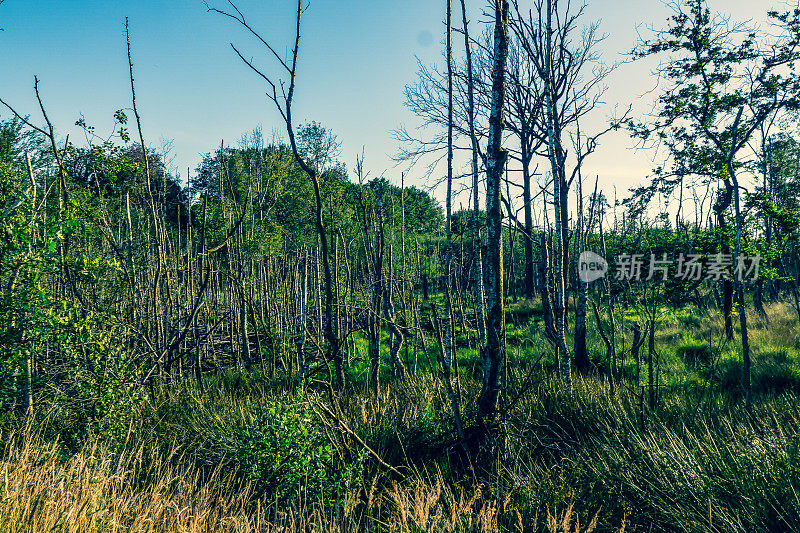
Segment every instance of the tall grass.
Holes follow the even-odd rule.
[[[248,509],[249,487],[240,485],[234,495],[231,474],[217,468],[207,473],[182,462],[178,448],[173,455],[155,455],[142,444],[130,446],[116,457],[96,441],[65,460],[60,459],[56,443],[44,444],[35,428],[28,427],[28,432],[11,435],[3,450],[3,458],[0,462],[0,483],[3,498],[0,504],[0,530],[10,532],[35,531],[108,532],[125,531],[180,531],[191,532],[227,529],[231,531],[249,531],[265,519]]]
[[[683,531],[749,532],[800,531],[800,399],[798,395],[796,323],[779,309],[770,308],[770,324],[781,323],[792,332],[769,334],[770,325],[759,321],[753,327],[755,408],[747,414],[739,395],[720,392],[735,389],[740,370],[734,349],[714,343],[712,336],[720,327],[716,317],[707,317],[687,335],[676,336],[676,345],[658,344],[684,375],[665,375],[656,410],[649,411],[633,383],[621,383],[613,394],[602,375],[576,376],[572,392],[565,392],[556,375],[543,366],[533,368],[533,383],[523,378],[531,368],[509,368],[509,398],[526,382],[525,392],[499,425],[492,451],[476,445],[466,453],[457,445],[447,394],[437,374],[421,373],[402,383],[388,383],[374,396],[356,384],[332,404],[323,390],[296,391],[288,380],[274,381],[257,373],[224,373],[208,378],[202,391],[186,384],[157,390],[157,395],[138,405],[126,433],[112,435],[81,431],[90,436],[78,448],[52,436],[54,427],[66,432],[69,420],[31,419],[17,425],[5,418],[0,454],[0,532],[37,531],[298,531],[494,532]],[[460,382],[464,418],[474,419],[473,401],[479,385],[466,368]],[[325,415],[319,406],[326,405],[338,414],[337,421]],[[675,324],[664,324],[662,334],[675,334]],[[684,359],[702,359],[704,364],[684,366]],[[520,352],[520,366],[529,354]]]
[[[192,394],[165,396],[160,405],[142,408],[139,425],[131,427],[126,441],[113,447],[97,439],[89,442],[76,453],[65,456],[56,442],[45,442],[35,424],[10,431],[0,463],[0,531],[551,531],[800,531],[800,403],[793,393],[761,395],[752,417],[733,404],[705,403],[690,393],[664,393],[659,411],[645,414],[643,429],[637,400],[630,392],[613,393],[597,378],[576,379],[574,392],[565,394],[555,376],[547,376],[513,409],[498,435],[498,445],[492,453],[479,452],[466,461],[452,445],[454,436],[447,412],[445,392],[435,378],[427,374],[404,385],[389,385],[376,398],[353,392],[341,402],[344,420],[363,442],[402,472],[401,476],[387,472],[358,450],[359,446],[331,435],[331,445],[352,446],[355,478],[322,501],[309,497],[314,480],[303,481],[291,494],[258,491],[258,482],[241,469],[228,445],[228,421],[247,418],[278,396],[289,399],[287,390],[240,381],[241,389],[220,384]],[[325,438],[327,430],[315,419],[316,438]],[[463,393],[468,397],[475,391],[471,382]]]

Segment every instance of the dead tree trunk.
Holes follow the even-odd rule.
[[[574,358],[576,369],[581,372],[586,372],[590,367],[586,344],[586,322],[587,302],[588,282],[577,276],[576,285],[576,290],[574,340]],[[589,232],[585,227],[585,220],[583,198],[582,175],[579,167],[578,172],[578,213],[577,244],[577,254],[581,254],[586,245],[586,240]],[[580,130],[578,132],[576,151],[580,154]]]
[[[380,317],[382,305],[383,287],[383,265],[384,243],[383,220],[383,197],[382,182],[378,181],[376,186],[375,213],[375,228],[373,250],[373,264],[372,308],[370,312],[369,325],[369,339],[368,354],[370,366],[370,386],[373,393],[377,393],[379,385],[381,333],[381,321]]]
[[[445,313],[443,328],[444,364],[449,375],[453,359],[453,316],[452,293],[452,258],[453,254],[452,235],[452,191],[453,169],[453,84],[452,51],[451,41],[452,27],[451,15],[452,9],[451,0],[446,1],[446,48],[448,91],[447,157],[447,174],[445,208],[446,212],[445,227],[445,247],[443,255],[443,267],[444,281],[443,285]]]
[[[557,125],[556,111],[554,105],[555,94],[553,66],[552,34],[553,30],[552,24],[553,0],[547,0],[546,50],[545,83],[545,90],[547,110],[548,152],[551,168],[556,231],[554,257],[555,292],[554,297],[555,341],[560,363],[561,376],[565,388],[569,390],[572,385],[570,356],[566,346],[565,332],[566,304],[565,278],[566,238],[565,232],[567,215],[565,211],[566,190],[563,177],[564,173],[560,142],[560,132],[556,131]]]
[[[465,41],[465,46],[467,73],[468,120],[471,144],[472,193],[473,201],[472,236],[472,249],[473,255],[472,276],[474,296],[474,304],[476,319],[476,326],[478,333],[479,345],[483,347],[485,340],[484,297],[483,274],[483,256],[481,248],[480,228],[479,179],[479,167],[478,163],[479,149],[475,127],[474,80],[472,52],[469,35],[465,0],[461,0],[463,29]]]
[[[555,340],[555,334],[553,313],[552,306],[552,289],[551,276],[552,270],[550,265],[549,242],[548,235],[543,231],[540,235],[540,250],[539,273],[540,296],[541,300],[544,326],[546,338],[552,342]]]
[[[308,271],[308,253],[306,249],[303,258],[298,259],[302,262],[302,271],[299,271],[300,278],[299,283],[300,283],[299,294],[300,298],[299,307],[299,313],[297,323],[297,333],[296,348],[298,369],[297,374],[297,378],[298,384],[302,385],[305,381],[306,363],[305,351],[306,337],[307,307]]]
[[[399,356],[404,340],[403,332],[396,322],[396,313],[393,298],[392,276],[393,268],[393,260],[392,247],[390,244],[388,256],[389,268],[389,276],[386,276],[383,283],[383,307],[384,317],[391,334],[390,347],[390,368],[395,379],[402,381],[405,377],[405,367]]]
[[[494,51],[493,55],[491,108],[489,120],[489,136],[487,148],[487,190],[486,205],[487,245],[486,249],[485,278],[487,307],[486,328],[486,345],[482,355],[483,378],[481,392],[478,403],[478,421],[484,425],[491,423],[496,413],[497,403],[500,392],[500,369],[505,356],[503,292],[501,182],[508,153],[502,147],[505,93],[506,63],[508,51],[508,0],[495,0]]]

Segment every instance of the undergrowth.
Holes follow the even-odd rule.
[[[689,314],[664,314],[658,336],[664,374],[655,409],[650,410],[627,359],[624,376],[612,391],[602,371],[576,376],[572,391],[565,392],[544,346],[531,341],[531,327],[510,326],[508,398],[518,398],[495,430],[493,446],[476,446],[465,453],[458,444],[448,394],[437,373],[420,372],[403,382],[385,382],[375,396],[357,382],[336,397],[318,381],[299,389],[289,378],[271,379],[267,373],[228,371],[206,376],[202,388],[188,381],[164,385],[129,408],[126,425],[112,432],[87,430],[73,413],[55,408],[25,419],[8,414],[0,418],[3,445],[0,460],[0,531],[355,531],[446,532],[489,531],[552,532],[573,531],[800,531],[800,385],[795,334],[770,335],[767,324],[754,324],[753,412],[745,411],[740,385],[741,367],[735,343],[718,342],[721,326],[713,315],[676,335]],[[469,438],[479,384],[472,368],[464,363],[457,386]],[[590,353],[603,357],[591,335]],[[786,317],[773,313],[773,324]],[[673,334],[675,345],[663,340]]]

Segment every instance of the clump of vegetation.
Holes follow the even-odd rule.
[[[633,58],[657,57],[664,88],[640,123],[630,111],[589,132],[615,68],[603,62],[599,24],[583,20],[589,10],[566,2],[492,2],[485,31],[470,32],[467,1],[461,1],[462,28],[453,29],[452,2],[446,2],[446,69],[421,65],[418,80],[405,89],[408,108],[435,134],[427,140],[396,131],[404,162],[430,161],[433,177],[442,152],[444,201],[416,180],[422,173],[371,174],[360,155],[351,171],[336,134],[318,122],[295,124],[305,5],[297,1],[289,51],[260,34],[233,2],[207,10],[248,30],[280,75],[232,49],[263,84],[286,133],[267,141],[258,128],[235,145],[210,143],[198,166],[183,177],[171,166],[169,149],[148,147],[135,95],[132,37],[125,22],[131,109],[117,111],[105,137],[81,116],[84,144],[58,137],[35,79],[36,119],[0,101],[12,114],[0,123],[0,531],[397,531],[586,533],[590,531],[800,531],[800,146],[797,111],[800,100],[800,10],[767,12],[770,33],[739,26],[698,0],[676,0],[667,27],[638,42]],[[647,182],[611,203],[610,187],[583,181],[604,135],[625,128],[644,148],[654,140],[668,151]],[[457,147],[470,156],[467,169],[458,168]],[[463,51],[454,50],[453,35],[463,35]]]
[[[321,424],[307,404],[300,399],[297,403],[259,402],[248,408],[242,406],[240,410],[216,412],[200,411],[202,416],[193,418],[192,428],[202,440],[195,451],[205,466],[221,464],[236,471],[253,486],[256,495],[269,494],[282,502],[302,495],[310,502],[324,503],[334,501],[339,494],[345,493],[357,470],[357,463],[350,465],[343,463],[331,442],[325,437]]]
[[[165,396],[159,412],[143,406],[123,447],[111,448],[92,438],[75,454],[60,455],[34,426],[8,430],[0,468],[0,489],[10,496],[0,506],[3,523],[23,518],[37,530],[47,527],[80,527],[82,531],[136,531],[148,524],[160,532],[179,527],[212,528],[280,527],[299,532],[303,527],[339,531],[362,527],[391,531],[439,530],[456,532],[521,530],[553,532],[556,517],[602,530],[627,530],[655,524],[665,530],[691,530],[699,524],[729,530],[758,531],[792,530],[800,527],[800,501],[794,496],[800,487],[800,404],[794,392],[765,391],[757,400],[753,417],[742,417],[728,404],[710,403],[698,411],[695,391],[675,389],[661,397],[664,406],[642,418],[635,396],[622,390],[612,393],[602,377],[579,378],[572,393],[562,391],[557,374],[552,374],[513,408],[502,428],[503,441],[496,449],[498,461],[470,465],[451,444],[454,431],[449,420],[437,416],[448,403],[443,383],[424,376],[385,389],[378,398],[352,390],[341,406],[341,419],[360,439],[329,438],[303,396],[263,377],[236,395],[215,383],[186,397]],[[379,464],[364,445],[403,474],[399,477]]]
[[[707,366],[712,362],[714,354],[713,350],[709,343],[705,341],[699,341],[691,340],[677,346],[676,351],[677,355],[688,365],[693,367],[702,366]]]

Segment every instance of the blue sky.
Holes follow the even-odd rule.
[[[130,17],[138,102],[148,143],[171,138],[180,168],[197,163],[198,153],[212,149],[222,140],[235,143],[242,134],[261,124],[266,135],[280,125],[279,118],[264,95],[264,83],[245,68],[227,44],[231,41],[269,72],[280,73],[265,51],[233,22],[208,12],[199,0],[121,2],[29,0],[6,0],[0,7],[0,72],[0,93],[8,102],[38,118],[31,88],[36,74],[51,117],[62,133],[69,131],[81,112],[100,131],[109,128],[113,110],[130,106],[123,24],[125,16]],[[410,117],[403,106],[402,89],[416,72],[415,54],[427,62],[438,59],[439,35],[441,15],[430,1],[384,2],[345,2],[329,0],[314,0],[304,20],[303,38],[295,113],[298,120],[316,120],[332,128],[344,142],[343,158],[350,162],[365,144],[368,160],[381,169],[391,164],[387,157],[395,149],[388,132]],[[290,45],[294,13],[292,2],[242,0],[238,4],[249,20],[281,53]]]
[[[228,43],[232,41],[268,73],[280,73],[266,51],[234,22],[208,12],[200,0],[144,0],[133,2],[86,0],[5,0],[0,9],[0,96],[39,121],[32,89],[34,74],[39,76],[47,109],[60,134],[70,133],[75,143],[83,142],[73,124],[81,114],[101,132],[111,129],[113,111],[131,106],[124,37],[124,18],[130,17],[138,104],[148,145],[173,140],[174,165],[184,177],[187,166],[194,169],[202,152],[210,151],[222,141],[235,144],[242,134],[260,125],[267,137],[282,127],[278,115],[264,94],[264,84],[237,59]],[[398,182],[400,171],[390,159],[398,147],[390,132],[402,124],[413,128],[417,122],[404,105],[402,87],[415,79],[417,56],[425,63],[441,62],[444,3],[427,0],[373,1],[312,0],[303,24],[303,36],[295,111],[297,121],[316,120],[331,128],[343,142],[342,158],[350,169],[364,145],[368,169]],[[614,61],[631,48],[642,23],[662,25],[669,12],[660,0],[590,0],[586,20],[601,19],[601,31],[608,34],[602,50],[606,61]],[[626,188],[642,181],[652,165],[648,153],[633,151],[625,134],[606,139],[602,148],[587,164],[588,175],[600,174],[600,186]],[[636,113],[648,112],[654,82],[646,64],[623,65],[611,78],[604,105],[585,128],[599,127],[616,105],[624,109],[632,102]],[[238,4],[250,23],[281,52],[287,51],[292,39],[295,3],[290,0],[239,0]],[[712,0],[712,5],[732,13],[736,18],[759,17],[771,3],[748,0]],[[468,1],[473,26],[486,18],[481,15],[484,2]],[[455,25],[460,25],[459,1],[454,1]],[[408,181],[414,183],[419,172],[412,172]]]

